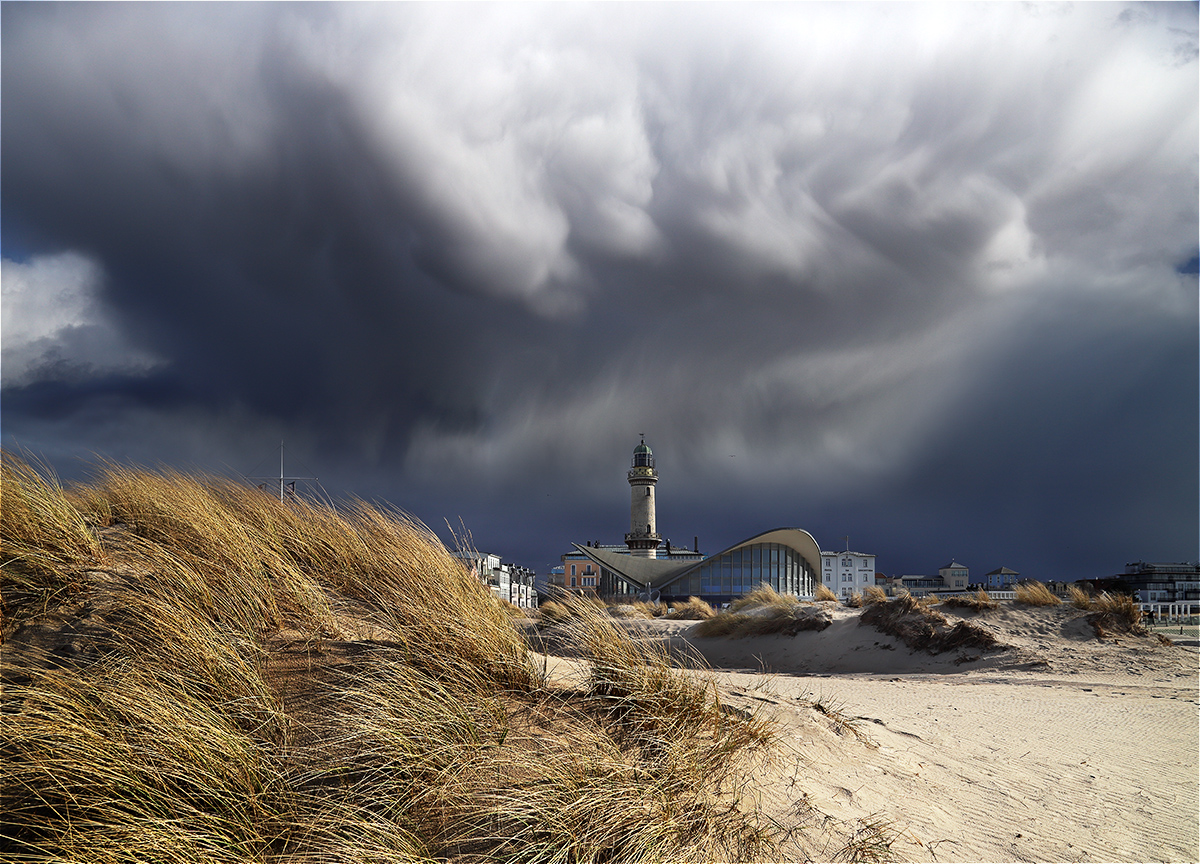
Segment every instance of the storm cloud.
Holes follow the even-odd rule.
[[[264,4],[2,4],[3,444],[40,452],[70,476],[84,454],[248,472],[282,440],[331,493],[387,498],[437,527],[462,520],[479,546],[543,571],[574,540],[618,541],[625,530],[624,468],[640,432],[659,454],[661,532],[711,552],[766,528],[799,524],[834,549],[846,533],[888,572],[930,572],[953,556],[980,573],[1004,565],[1041,579],[1109,575],[1129,560],[1198,557],[1197,24],[1194,4]]]

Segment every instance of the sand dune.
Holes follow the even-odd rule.
[[[835,609],[833,624],[823,631],[742,639],[696,639],[692,622],[640,621],[627,624],[635,635],[699,653],[715,670],[731,704],[777,712],[783,745],[778,761],[756,771],[763,802],[781,823],[797,826],[788,851],[798,860],[851,860],[855,854],[911,861],[1200,861],[1198,818],[1198,652],[1142,635],[1099,640],[1081,612],[1067,606],[1033,608],[1010,604],[963,616],[994,632],[1005,650],[929,654],[914,651],[869,626],[860,626],[857,610]]]

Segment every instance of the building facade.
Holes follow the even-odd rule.
[[[1200,605],[1200,564],[1193,562],[1167,563],[1154,563],[1139,561],[1127,564],[1124,573],[1118,577],[1135,599],[1143,603],[1192,603]]]
[[[824,551],[820,554],[822,559],[821,582],[840,598],[847,598],[855,594],[860,594],[867,587],[875,584],[876,562],[875,554],[847,551],[838,553]]]
[[[1011,589],[1020,579],[1020,573],[1003,566],[986,574],[980,582],[974,583],[986,589],[999,589],[1004,590]]]
[[[463,563],[465,568],[491,590],[493,596],[511,603],[523,609],[536,609],[539,602],[534,582],[534,571],[519,565],[502,562],[499,556],[467,550],[459,550],[452,554]]]

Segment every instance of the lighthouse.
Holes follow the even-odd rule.
[[[627,474],[631,490],[630,531],[624,538],[632,557],[656,558],[656,550],[662,539],[656,530],[655,501],[655,489],[658,479],[653,452],[643,439],[634,451],[630,469]]]

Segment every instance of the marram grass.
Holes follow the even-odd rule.
[[[593,604],[573,604],[564,617],[591,671],[575,688],[543,680],[510,616],[424,527],[399,513],[357,502],[344,510],[301,500],[287,503],[223,480],[103,464],[93,483],[65,491],[44,468],[4,452],[1,550],[4,608],[0,746],[0,843],[10,861],[133,862],[391,862],[428,860],[542,862],[747,860],[772,856],[775,826],[737,802],[748,758],[770,752],[772,726],[760,717],[727,710],[704,675],[673,669],[666,655],[638,647]]]

